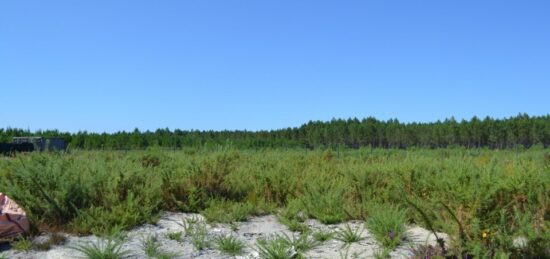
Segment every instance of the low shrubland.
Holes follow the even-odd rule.
[[[451,235],[448,242],[441,240],[439,249],[448,255],[486,257],[501,255],[534,257],[541,255],[550,244],[550,160],[547,150],[540,148],[526,150],[442,149],[388,150],[376,149],[342,150],[338,152],[327,150],[312,151],[295,149],[239,150],[221,148],[217,150],[200,149],[176,151],[164,151],[152,149],[145,151],[74,151],[69,154],[59,153],[31,153],[0,161],[0,190],[8,194],[26,210],[35,229],[87,234],[106,234],[148,222],[155,222],[162,210],[202,213],[208,221],[227,223],[246,220],[247,216],[276,213],[282,221],[302,232],[308,231],[299,224],[307,218],[315,218],[327,225],[354,219],[365,221],[365,225],[385,248],[393,248],[406,239],[404,225],[415,224]],[[197,243],[201,248],[204,244],[198,239]],[[517,245],[518,238],[526,242]]]

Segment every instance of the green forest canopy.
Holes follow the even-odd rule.
[[[141,131],[137,128],[131,132],[121,131],[113,133],[94,133],[83,131],[72,133],[49,130],[32,132],[28,130],[12,128],[0,129],[0,142],[10,142],[13,136],[29,136],[62,137],[69,143],[71,148],[94,149],[139,149],[155,146],[175,148],[188,147],[211,146],[230,144],[235,147],[242,148],[285,147],[306,147],[310,148],[343,145],[354,148],[363,147],[401,148],[414,147],[428,147],[432,148],[454,146],[473,147],[506,148],[521,146],[528,147],[538,144],[548,147],[550,143],[550,115],[538,116],[530,116],[526,114],[520,114],[516,116],[503,119],[495,119],[488,117],[481,119],[474,117],[469,120],[457,121],[453,118],[427,123],[403,123],[395,119],[385,121],[370,117],[363,119],[333,119],[329,121],[311,121],[298,127],[291,127],[283,129],[255,131],[237,130],[210,131],[157,129],[156,131]]]

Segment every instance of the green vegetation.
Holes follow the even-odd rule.
[[[274,236],[266,238],[261,238],[257,239],[256,245],[260,258],[267,259],[283,259],[294,258],[298,257],[298,253],[294,250],[292,248],[286,240],[280,236]]]
[[[405,237],[405,232],[406,230],[404,225],[406,221],[406,212],[400,209],[392,206],[374,206],[370,208],[371,212],[367,220],[366,225],[377,241],[384,247],[392,250],[401,244],[401,243]]]
[[[198,251],[203,250],[211,247],[211,241],[205,224],[203,223],[199,223],[193,227],[189,233],[191,243]]]
[[[512,257],[544,257],[544,249],[550,246],[550,152],[539,145],[527,149],[521,148],[502,150],[452,148],[442,149],[373,149],[369,148],[330,150],[280,149],[236,150],[230,147],[210,148],[188,148],[178,151],[164,151],[153,148],[143,151],[75,151],[68,153],[33,153],[0,160],[0,189],[14,199],[26,210],[33,225],[40,229],[55,228],[66,232],[86,234],[91,233],[106,235],[159,219],[157,214],[164,210],[203,213],[210,222],[228,222],[245,220],[248,215],[279,212],[278,216],[300,231],[299,223],[308,218],[314,218],[326,223],[338,223],[353,219],[365,221],[370,231],[380,228],[380,237],[392,230],[401,231],[397,225],[417,224],[429,229],[450,234],[451,241],[443,244],[445,253],[449,255],[483,257],[506,254]],[[199,250],[211,245],[203,223],[197,221],[184,232]],[[263,243],[266,250],[277,251],[280,245]],[[389,221],[380,221],[384,212],[397,216]]]
[[[314,239],[310,237],[308,233],[303,233],[299,235],[285,235],[287,234],[280,236],[280,237],[287,246],[290,247],[294,248],[296,252],[300,253],[304,253],[320,245],[321,243]]]
[[[160,249],[161,245],[158,240],[159,239],[155,236],[151,236],[144,238],[141,242],[141,246],[148,258],[166,259],[178,257],[176,256],[178,255],[171,253],[165,252]]]
[[[321,230],[314,232],[312,235],[315,240],[320,242],[324,242],[329,240],[333,238],[334,234],[335,233],[328,231],[324,231]]]
[[[171,233],[167,233],[166,236],[168,239],[173,240],[178,242],[182,242],[183,240],[183,233],[181,232],[169,232]]]
[[[243,250],[245,247],[245,243],[237,238],[237,237],[230,235],[220,235],[215,237],[214,241],[218,249],[223,252],[232,256],[236,256],[237,255],[242,254]]]
[[[20,237],[18,238],[12,242],[10,244],[13,249],[20,251],[27,251],[32,249],[33,248],[33,244],[29,238],[25,237]]]
[[[80,244],[71,248],[80,252],[88,259],[120,259],[126,257],[131,253],[128,251],[122,249],[123,242],[120,240],[109,239],[105,242]]]
[[[259,238],[257,241],[257,249],[260,255],[260,258],[270,258],[274,259],[283,258],[305,258],[304,253],[320,245],[321,243],[313,238],[307,233],[303,233],[299,235],[288,235],[284,234],[280,235],[274,235],[267,238]]]
[[[302,222],[299,221],[295,219],[288,219],[284,217],[279,217],[279,222],[280,222],[288,227],[289,230],[293,232],[298,232],[302,233],[309,232],[310,230],[308,226]]]
[[[348,245],[352,243],[361,241],[363,239],[362,234],[364,230],[358,228],[354,230],[349,224],[346,224],[345,227],[338,229],[335,233],[334,239],[344,242],[344,245]]]
[[[246,203],[239,203],[231,202],[223,200],[212,200],[208,205],[208,207],[200,213],[210,222],[229,223],[239,221],[245,221],[247,216],[255,214],[255,209],[253,205]]]
[[[311,121],[299,127],[267,131],[190,131],[180,130],[158,129],[153,132],[149,131],[141,132],[136,128],[133,132],[100,133],[79,132],[73,134],[60,132],[55,130],[32,132],[26,130],[9,128],[0,130],[0,142],[10,142],[12,137],[19,136],[29,136],[62,137],[69,143],[71,148],[94,150],[101,149],[143,149],[148,147],[159,146],[167,148],[196,147],[213,147],[230,143],[237,148],[296,147],[325,147],[329,146],[368,147],[398,148],[411,147],[445,147],[452,146],[502,148],[508,148],[520,145],[527,147],[538,144],[543,144],[547,148],[550,144],[550,115],[540,116],[530,116],[526,114],[518,114],[517,116],[504,119],[482,118],[474,117],[469,120],[457,121],[453,118],[429,123],[403,123],[395,119],[384,121],[370,117],[362,119],[334,119],[328,122],[316,121]]]

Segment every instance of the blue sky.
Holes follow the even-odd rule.
[[[0,127],[107,132],[122,130],[167,128],[194,129],[273,129],[300,125],[310,120],[374,116],[380,119],[396,118],[402,121],[433,121],[453,116],[457,119],[490,116],[500,118],[525,112],[531,115],[541,115],[550,113],[550,1],[247,1],[243,0],[203,1],[24,1],[8,0],[0,2]]]

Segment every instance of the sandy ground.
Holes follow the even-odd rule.
[[[165,234],[175,232],[184,232],[183,219],[192,218],[204,221],[203,217],[198,214],[165,212],[156,225],[145,224],[128,232],[122,249],[130,252],[129,258],[147,258],[141,246],[142,239],[155,234],[162,245],[160,250],[178,255],[178,258],[233,258],[215,249],[215,247],[200,251],[196,250],[191,243],[189,237],[186,237],[180,242],[167,238]],[[355,229],[362,229],[362,240],[345,247],[342,241],[332,239],[309,251],[304,255],[308,258],[373,258],[375,253],[380,252],[380,246],[365,227],[363,222],[353,221],[335,225],[325,225],[315,220],[309,220],[305,222],[313,230],[328,230],[333,231],[343,227],[348,224]],[[207,224],[208,235],[212,237],[222,234],[232,234],[247,244],[243,254],[234,258],[260,258],[256,248],[256,239],[263,237],[268,237],[276,234],[299,235],[288,230],[286,226],[280,223],[276,217],[272,215],[257,217],[253,217],[244,222],[237,223],[233,226],[226,224]],[[56,259],[63,258],[84,258],[82,254],[70,247],[89,242],[101,242],[105,240],[94,236],[81,237],[66,235],[68,240],[62,245],[55,246],[47,251],[32,251],[23,252],[12,249],[6,244],[0,246],[0,257],[18,258]],[[411,247],[428,244],[436,245],[435,237],[427,230],[419,227],[412,226],[408,228],[408,240],[390,254],[392,258],[409,258],[411,254]],[[448,238],[445,234],[439,233],[439,237]]]

